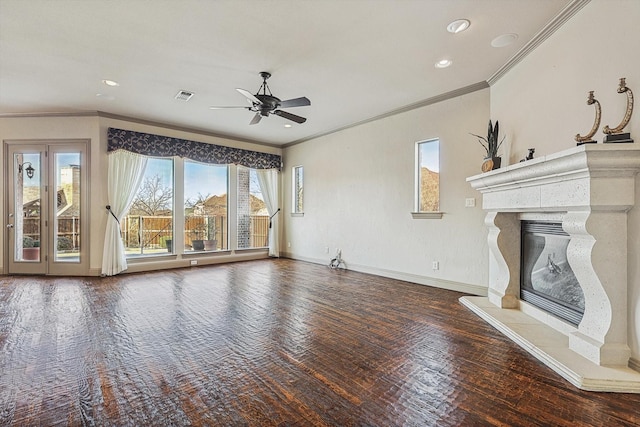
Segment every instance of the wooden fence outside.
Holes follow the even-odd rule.
[[[157,249],[166,248],[166,240],[172,239],[172,217],[166,216],[148,216],[130,215],[124,217],[121,223],[121,233],[125,247],[130,248],[139,248],[142,242],[142,247]],[[185,219],[184,238],[184,245],[187,249],[193,246],[192,240],[217,240],[217,250],[228,250],[227,221],[227,215],[222,216],[190,216]],[[250,219],[250,234],[249,247],[264,247],[268,245],[269,217],[252,215]],[[58,226],[56,236],[68,238],[75,249],[79,247],[80,241],[80,218],[75,217],[57,218]],[[40,241],[40,217],[25,217],[23,221],[23,235]]]
[[[73,249],[79,248],[80,240],[80,217],[57,217],[57,238],[64,237],[68,238]],[[30,237],[35,240],[40,240],[40,217],[25,217],[23,220],[23,237]],[[68,250],[72,248],[64,248]]]
[[[121,223],[121,233],[125,247],[132,248],[162,249],[167,247],[167,240],[172,239],[173,218],[169,216],[152,216],[130,215],[124,217]],[[228,250],[227,221],[227,215],[221,216],[190,216],[185,218],[184,239],[184,248],[193,248],[193,240],[217,240],[217,250]],[[269,216],[251,216],[250,237],[251,247],[263,247],[267,245]]]

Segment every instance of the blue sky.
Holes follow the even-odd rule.
[[[434,140],[436,141],[432,141],[420,144],[420,166],[425,167],[434,172],[439,172],[439,140]]]
[[[199,193],[204,196],[211,195],[221,195],[227,193],[227,168],[223,165],[215,165],[205,164],[189,161],[185,161],[185,199],[196,199]],[[162,184],[166,187],[172,186],[173,168],[173,162],[171,158],[164,159],[154,158],[150,158],[147,164],[146,177],[160,176],[162,180]]]

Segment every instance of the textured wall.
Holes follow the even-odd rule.
[[[455,288],[456,284],[473,285],[486,290],[488,271],[486,230],[483,225],[484,215],[479,203],[473,208],[465,208],[465,198],[475,198],[479,202],[479,193],[471,189],[465,179],[480,172],[483,155],[483,149],[468,132],[481,133],[486,129],[489,112],[489,90],[485,89],[463,96],[358,126],[286,148],[283,156],[285,163],[283,185],[285,196],[283,249],[289,256],[328,264],[339,248],[348,268],[425,283]],[[440,187],[442,219],[412,219],[415,190],[415,143],[434,138],[440,138]],[[291,217],[291,167],[304,165],[305,181],[304,217]],[[439,261],[439,270],[432,270],[433,261]]]

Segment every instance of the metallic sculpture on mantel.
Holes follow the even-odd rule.
[[[589,91],[589,97],[588,95],[587,105],[595,105],[595,119],[594,124],[592,128],[589,133],[584,136],[579,135],[581,134],[576,134],[575,139],[578,143],[577,145],[589,144],[596,143],[596,141],[592,139],[600,125],[601,119],[601,107],[599,102],[594,96],[594,91]]]
[[[632,114],[634,101],[632,91],[626,85],[626,79],[621,77],[617,91],[620,94],[626,93],[627,97],[627,106],[625,115],[622,121],[618,126],[611,128],[607,125],[603,128],[603,132],[607,135],[604,139],[603,143],[630,143],[635,142],[630,137],[630,133],[624,133],[622,132],[629,122]]]

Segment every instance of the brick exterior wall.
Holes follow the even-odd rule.
[[[250,212],[250,171],[248,168],[238,167],[238,186],[237,209],[237,246],[239,249],[250,248],[251,221]]]

